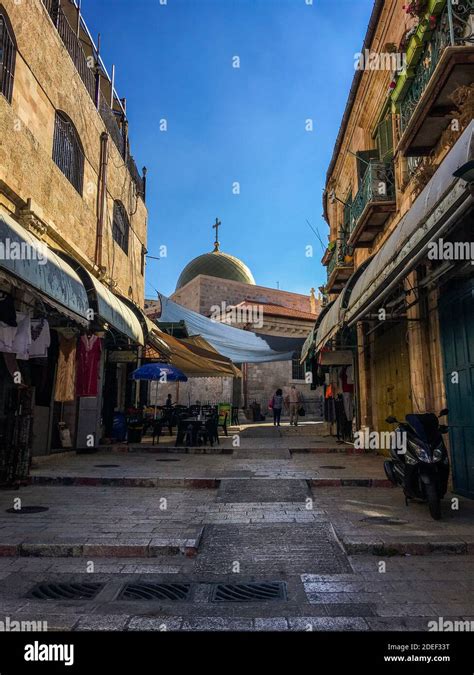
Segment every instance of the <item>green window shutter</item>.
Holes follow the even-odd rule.
[[[389,161],[393,156],[392,118],[391,115],[388,115],[379,125],[377,131],[377,146],[379,154],[379,159],[382,161]]]

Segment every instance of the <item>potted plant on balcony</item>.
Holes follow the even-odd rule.
[[[403,7],[406,13],[412,17],[420,17],[425,11],[427,4],[427,0],[412,0]]]

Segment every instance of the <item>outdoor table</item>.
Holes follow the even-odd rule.
[[[192,425],[192,438],[191,445],[194,446],[197,444],[197,439],[199,430],[204,426],[205,420],[200,420],[195,417],[189,417],[187,418],[181,418],[179,421],[176,442],[175,446],[177,446],[183,443],[188,426]]]

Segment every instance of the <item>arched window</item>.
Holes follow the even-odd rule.
[[[126,254],[128,255],[129,236],[130,223],[125,208],[121,202],[117,200],[114,203],[113,217],[112,232],[113,238]]]
[[[66,114],[60,111],[56,111],[53,145],[53,159],[59,168],[79,193],[82,195],[83,185],[84,163],[84,154],[80,140],[76,130],[72,122]]]
[[[16,51],[16,44],[12,28],[5,11],[0,4],[0,92],[10,103],[12,97],[14,74]]]

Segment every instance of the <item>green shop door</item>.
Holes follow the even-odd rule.
[[[442,293],[439,308],[447,401],[449,410],[448,422],[450,429],[450,443],[452,459],[453,481],[456,493],[474,499],[474,279],[462,282],[457,281],[446,293]],[[453,373],[457,373],[458,383],[453,383]]]

